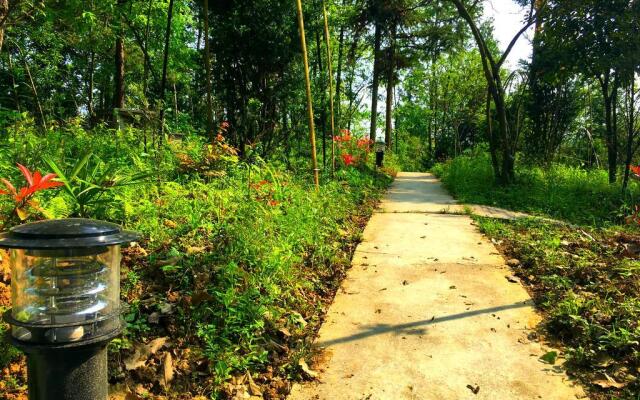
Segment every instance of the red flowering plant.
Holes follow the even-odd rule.
[[[340,136],[335,136],[334,140],[341,165],[344,167],[358,167],[366,164],[370,153],[371,153],[373,143],[370,139],[354,137],[350,131],[346,129],[343,129]]]
[[[250,189],[250,196],[255,198],[258,201],[263,202],[271,207],[276,207],[280,205],[284,202],[290,201],[291,196],[286,182],[282,182],[274,173],[270,180],[264,179],[256,183],[251,183],[249,187]]]
[[[219,126],[216,135],[210,143],[205,143],[202,150],[196,148],[195,151],[181,152],[177,154],[180,164],[181,170],[186,173],[195,172],[201,175],[209,178],[213,178],[225,176],[228,168],[232,165],[238,163],[238,150],[227,142],[225,137],[230,127],[229,122],[223,121]]]
[[[632,214],[625,218],[625,222],[629,225],[633,224],[640,225],[640,205],[634,205]],[[632,165],[629,165],[630,178],[640,182],[640,165],[636,166]]]
[[[26,180],[27,185],[18,189],[8,180],[0,177],[0,181],[6,190],[0,189],[0,195],[10,196],[13,201],[13,209],[10,214],[10,218],[16,216],[22,221],[27,219],[30,215],[29,208],[41,211],[39,204],[34,198],[35,194],[41,191],[57,187],[64,186],[63,182],[53,180],[58,177],[55,173],[50,173],[43,176],[39,171],[32,172],[26,167],[18,163],[17,166]]]

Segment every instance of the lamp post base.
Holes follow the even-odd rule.
[[[71,348],[43,349],[36,349],[22,348],[27,354],[28,386],[29,400],[106,400],[108,396],[107,349],[107,343],[97,343],[86,346]]]

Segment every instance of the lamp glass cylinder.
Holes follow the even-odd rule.
[[[35,250],[11,249],[12,293],[12,316],[15,322],[12,326],[12,336],[21,342],[54,343],[68,343],[96,338],[119,329],[120,255],[120,245],[111,245],[102,247]]]

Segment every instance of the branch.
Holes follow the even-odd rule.
[[[533,17],[514,37],[505,51],[496,65],[499,69],[505,61],[519,39],[535,22],[537,20]]]
[[[472,32],[477,43],[481,58],[486,79],[490,90],[496,94],[498,90],[495,83],[494,76],[494,72],[495,62],[480,31],[474,22],[473,19],[464,5],[461,0],[452,0],[461,16],[468,24]]]

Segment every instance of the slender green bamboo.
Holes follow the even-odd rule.
[[[314,122],[313,104],[309,71],[309,65],[308,56],[305,33],[303,13],[301,0],[296,0],[298,16],[298,22],[303,58],[305,78],[307,99],[308,116],[311,148],[312,154],[312,161],[314,176],[314,182],[317,191],[319,188],[319,172],[316,151],[316,140]]]
[[[332,57],[327,10],[325,0],[323,0],[322,3],[323,7],[324,27],[324,31],[327,54],[327,63],[329,79],[330,114],[331,140],[332,145],[331,147],[332,169],[332,178],[335,174],[335,143],[334,139],[335,131],[334,102],[333,83],[332,61]]]

